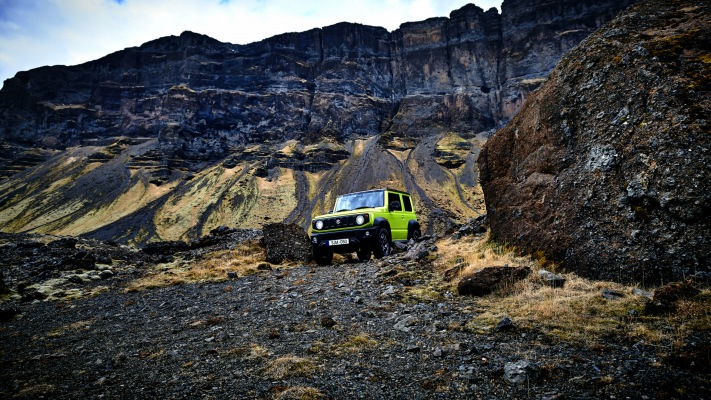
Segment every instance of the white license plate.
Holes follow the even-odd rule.
[[[329,246],[344,245],[350,244],[349,243],[349,239],[339,239],[337,240],[329,240]]]

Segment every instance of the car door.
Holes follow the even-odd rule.
[[[406,221],[405,225],[406,233],[406,239],[408,234],[412,234],[408,230],[410,226],[410,221],[417,221],[417,219],[412,202],[411,196],[404,194],[402,194],[403,207],[404,219]]]
[[[388,218],[391,228],[392,240],[407,240],[407,226],[408,220],[406,216],[408,214],[403,211],[403,202],[399,193],[388,192],[388,202],[389,218]],[[393,203],[397,203],[397,207],[393,207]]]

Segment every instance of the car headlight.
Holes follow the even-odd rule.
[[[365,217],[362,215],[358,215],[355,220],[357,226],[358,225],[363,225],[365,221]]]
[[[315,222],[315,227],[317,230],[321,230],[322,229],[324,224],[322,220],[319,220]]]

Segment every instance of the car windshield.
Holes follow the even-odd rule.
[[[335,212],[348,211],[362,208],[383,207],[383,200],[384,196],[382,191],[375,191],[373,192],[363,192],[344,195],[337,198],[334,208]]]

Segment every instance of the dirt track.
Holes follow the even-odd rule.
[[[124,294],[119,283],[113,290],[90,298],[66,302],[37,302],[22,305],[22,316],[0,325],[0,398],[268,398],[308,393],[329,398],[548,398],[709,398],[709,375],[661,364],[655,348],[610,338],[610,342],[594,350],[556,343],[537,331],[516,329],[478,334],[464,327],[477,311],[477,300],[449,294],[438,295],[427,292],[427,282],[433,278],[426,265],[393,257],[385,260],[320,267],[307,265],[288,270],[274,270],[220,283],[189,284]],[[530,361],[534,366],[528,382],[512,386],[503,375],[507,362]]]

